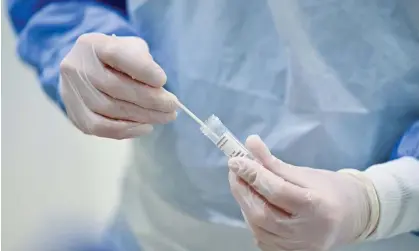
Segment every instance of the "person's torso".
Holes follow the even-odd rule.
[[[403,1],[375,1],[350,0],[313,1],[295,0],[279,1],[243,0],[223,1],[165,0],[133,1],[129,3],[132,19],[141,36],[149,43],[152,55],[168,74],[167,88],[203,120],[213,113],[243,142],[249,134],[259,134],[275,156],[293,164],[333,170],[344,168],[364,169],[374,163],[385,161],[398,137],[419,115],[419,37],[414,22],[410,19]],[[157,128],[155,133],[136,142],[157,167],[139,167],[151,186],[166,200],[199,218],[207,218],[218,214],[240,219],[240,211],[230,194],[227,176],[226,158],[199,130],[199,126],[182,112],[174,123]]]

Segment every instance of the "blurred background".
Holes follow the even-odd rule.
[[[115,141],[86,136],[76,130],[54,105],[49,101],[40,88],[34,71],[20,62],[16,55],[16,38],[10,26],[6,9],[2,0],[1,30],[2,48],[2,138],[2,251],[23,250],[19,247],[38,231],[40,226],[53,223],[57,219],[64,217],[78,217],[87,219],[93,223],[96,230],[101,230],[112,214],[112,210],[118,199],[118,180],[128,159],[128,141]]]

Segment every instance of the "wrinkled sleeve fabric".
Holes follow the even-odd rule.
[[[375,165],[366,170],[365,174],[372,180],[377,192],[380,203],[380,219],[376,231],[371,235],[370,239],[377,239],[386,238],[411,231],[419,230],[419,121],[417,121],[403,136],[395,148],[392,155],[393,160],[386,163]],[[417,236],[419,232],[414,232]]]
[[[70,50],[79,36],[85,33],[94,32],[98,32],[123,36],[137,35],[137,32],[132,28],[127,19],[125,11],[125,0],[92,1],[38,0],[8,0],[8,11],[14,28],[18,35],[18,42],[17,51],[22,60],[35,68],[43,89],[48,96],[65,112],[65,109],[58,91],[59,81],[59,66],[61,61]]]

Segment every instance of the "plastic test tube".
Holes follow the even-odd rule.
[[[211,140],[226,156],[230,158],[235,157],[245,157],[253,159],[250,153],[240,141],[228,130],[218,117],[212,115],[204,122],[204,126],[200,127],[201,132]]]
[[[202,133],[212,141],[225,155],[230,158],[235,157],[246,157],[252,159],[254,158],[250,153],[245,147],[225,126],[220,120],[219,118],[214,115],[212,115],[204,122],[200,119],[186,107],[180,102],[178,104],[180,108],[184,111],[195,121],[200,125],[200,129]]]

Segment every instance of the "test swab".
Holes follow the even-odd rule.
[[[187,114],[202,127],[205,127],[206,126],[202,120],[200,119],[192,112],[185,106],[180,102],[178,102],[178,106]]]

